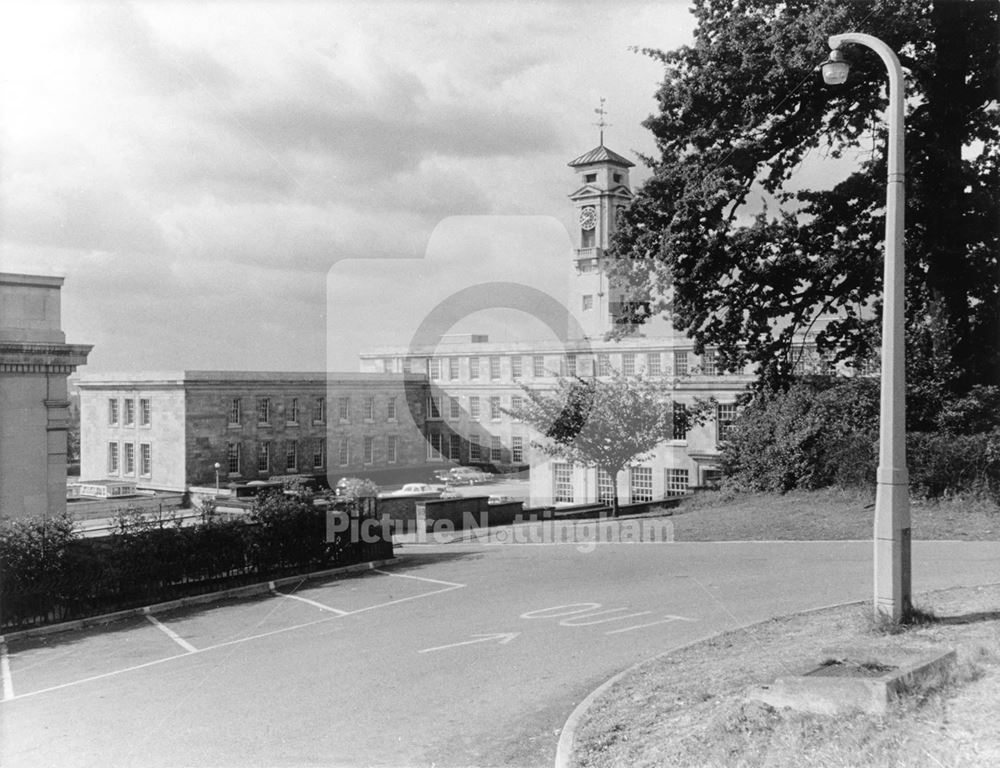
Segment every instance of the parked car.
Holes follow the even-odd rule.
[[[386,495],[393,496],[440,495],[440,490],[431,485],[423,483],[408,483],[403,485],[400,489],[391,492]]]
[[[503,504],[512,502],[516,501],[513,497],[505,495],[490,495],[488,498],[488,504],[492,505],[497,504]]]
[[[449,472],[445,482],[449,484],[454,484],[458,485],[463,484],[473,485],[479,483],[487,482],[492,479],[492,475],[481,470],[471,467],[462,466],[452,468]]]

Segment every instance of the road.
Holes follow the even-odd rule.
[[[29,766],[551,766],[560,729],[575,704],[609,676],[641,659],[729,628],[802,609],[868,597],[871,590],[871,545],[863,542],[613,544],[584,547],[572,544],[404,546],[400,564],[271,596],[134,618],[114,626],[10,643],[0,714],[0,763],[6,768]],[[918,590],[1000,581],[1000,542],[918,542],[914,544],[914,585]]]

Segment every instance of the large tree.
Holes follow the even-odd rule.
[[[644,123],[655,135],[660,156],[646,159],[653,171],[624,218],[615,240],[616,278],[695,338],[696,346],[717,345],[723,364],[758,363],[764,381],[787,382],[794,357],[793,337],[811,327],[820,347],[848,361],[867,356],[878,343],[885,194],[886,68],[872,51],[858,46],[844,47],[853,69],[845,86],[826,86],[816,68],[827,56],[829,34],[852,31],[877,35],[897,51],[908,78],[906,130],[906,248],[908,375],[915,384],[937,392],[965,392],[974,384],[996,382],[1000,368],[1000,215],[1000,110],[998,104],[1000,16],[998,0],[970,1],[897,0],[869,3],[834,0],[695,0],[693,12],[698,19],[694,45],[667,52],[645,51],[665,64],[666,76],[657,94],[659,110]],[[804,189],[803,174],[818,156],[831,158],[841,180]],[[765,193],[778,203],[748,215]],[[820,313],[834,313],[838,319],[827,326],[813,325]]]

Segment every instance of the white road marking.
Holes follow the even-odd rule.
[[[14,698],[14,691],[12,677],[10,669],[7,647],[4,641],[0,639],[0,680],[2,680],[2,686],[0,686],[0,702]]]
[[[629,614],[619,615],[601,619],[591,620],[594,617],[617,613],[629,609],[626,607],[622,607],[566,618],[558,622],[560,626],[571,627],[581,627],[607,623],[650,614],[653,611],[645,611]]]
[[[313,600],[297,595],[280,592],[273,588],[270,591],[277,596],[295,600],[311,605],[320,609],[326,611],[339,615],[348,615],[350,612],[328,606]]]
[[[670,615],[659,621],[622,628],[608,631],[604,634],[610,635],[627,632],[635,630],[667,623],[675,621],[697,621],[695,619],[679,616],[674,616]]]
[[[556,618],[584,613],[601,607],[601,603],[578,603],[576,604],[567,604],[529,611],[521,614],[520,618],[524,619],[547,618]],[[564,611],[562,609],[571,609]]]
[[[372,571],[379,574],[401,578],[405,578],[423,581],[455,587],[464,587],[468,585],[424,577],[405,574],[399,574],[376,569],[372,569]]]
[[[163,632],[189,653],[197,653],[198,649],[181,637],[174,631],[162,623],[151,614],[145,614],[148,621]]]
[[[519,632],[513,632],[511,633],[502,633],[477,635],[473,635],[475,639],[419,650],[418,653],[426,653],[478,643],[494,641],[498,641],[498,644],[508,644],[520,634]]]
[[[462,584],[454,584],[456,585],[425,593],[397,599],[359,609],[352,611],[345,615],[352,615],[369,611],[392,605],[448,592],[467,586]]]

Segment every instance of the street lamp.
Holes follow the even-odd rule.
[[[219,462],[214,463],[215,475],[215,485],[216,497],[219,493],[219,473],[221,466]]]
[[[904,114],[905,80],[898,58],[884,42],[870,35],[857,32],[829,36],[830,57],[822,66],[824,80],[829,84],[842,84],[846,79],[849,66],[838,49],[845,43],[864,45],[877,53],[887,68],[889,83],[886,216],[885,221],[879,459],[874,530],[874,611],[896,622],[904,619],[911,609],[911,529],[905,445],[904,246]]]

